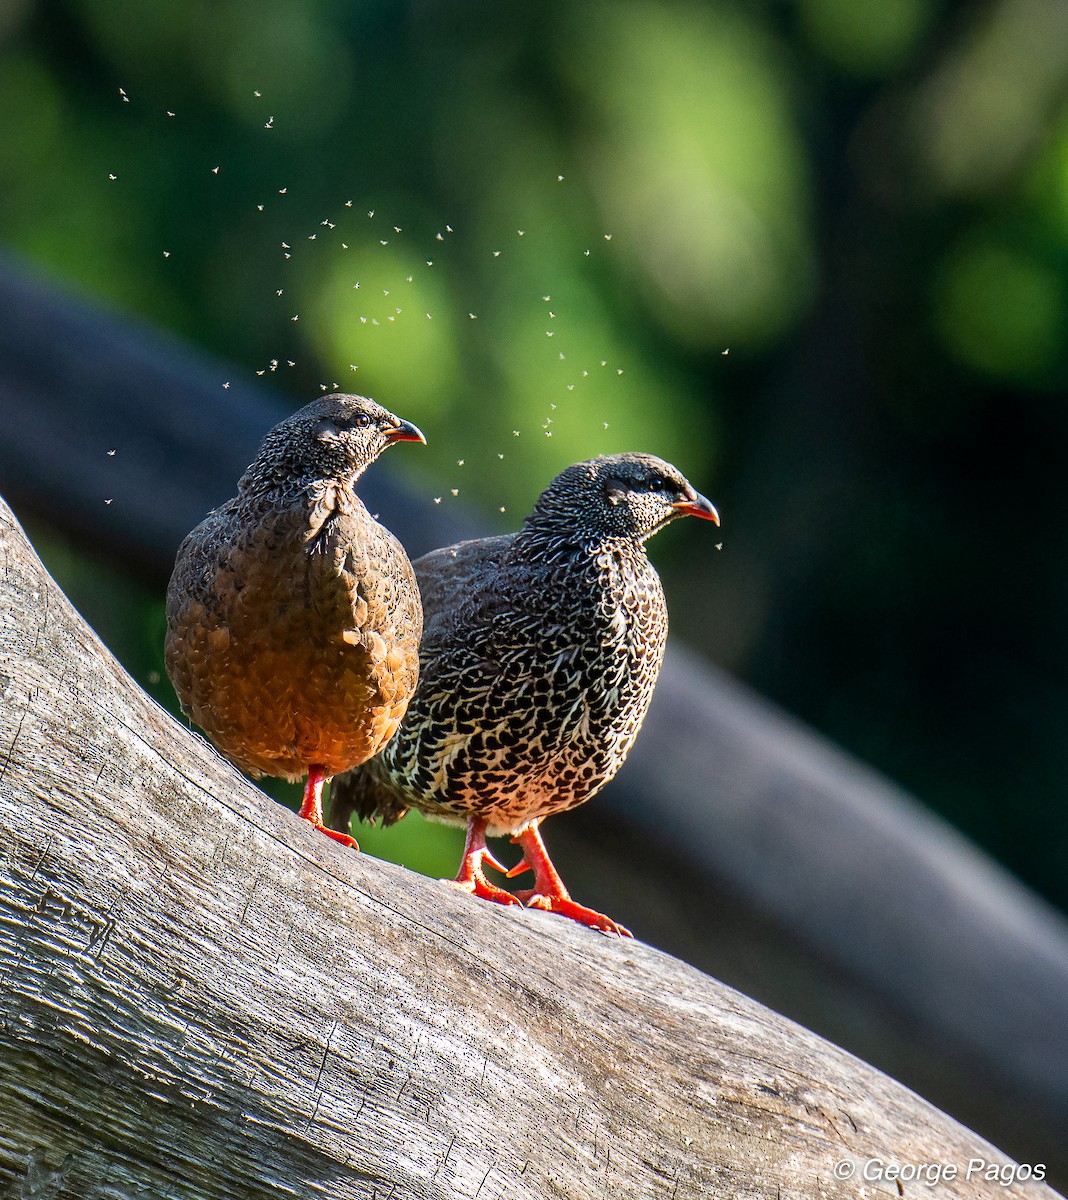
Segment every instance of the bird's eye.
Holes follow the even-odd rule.
[[[360,428],[366,427],[370,422],[370,416],[367,414],[362,412],[356,414],[354,420],[355,425]]]
[[[651,477],[647,483],[647,489],[652,492],[658,492],[663,491],[666,485],[665,481],[659,477]]]

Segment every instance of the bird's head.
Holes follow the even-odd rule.
[[[304,485],[319,480],[344,481],[350,484],[389,446],[398,441],[425,442],[425,437],[415,425],[401,419],[373,400],[361,396],[333,394],[314,401],[274,427],[267,435],[244,479],[269,486]]]
[[[719,516],[711,502],[697,492],[676,467],[650,454],[633,452],[595,458],[569,467],[552,482],[536,503],[530,522],[542,524],[546,521],[559,527],[571,529],[583,538],[619,537],[643,542],[676,518],[688,515],[710,520],[719,525]]]

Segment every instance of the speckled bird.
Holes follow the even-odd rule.
[[[569,467],[549,485],[517,533],[463,542],[430,553],[415,562],[425,618],[418,688],[398,733],[381,754],[332,782],[332,822],[346,828],[352,816],[392,824],[413,807],[434,820],[467,825],[466,847],[456,883],[478,896],[505,904],[520,902],[561,914],[609,933],[629,934],[619,923],[572,900],[549,858],[538,828],[545,817],[576,807],[594,796],[620,769],[641,727],[661,668],[669,624],[661,579],[645,554],[645,541],[672,521],[687,514],[720,523],[716,510],[672,465],[647,453],[596,457]],[[534,888],[514,894],[488,881],[483,866],[504,870],[488,851],[486,836],[509,836],[522,848],[523,860],[509,875],[533,870]]]
[[[418,587],[410,561],[398,540],[372,517],[354,490],[363,472],[393,442],[426,440],[418,428],[369,399],[333,394],[316,400],[273,428],[239,483],[237,496],[208,515],[185,539],[179,550],[167,593],[166,667],[184,710],[225,756],[250,775],[307,780],[300,815],[325,834],[354,847],[354,839],[324,826],[322,807],[323,781],[364,761],[380,751],[396,731],[416,687],[422,618]]]

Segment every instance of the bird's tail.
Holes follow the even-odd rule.
[[[362,821],[379,822],[384,826],[393,825],[407,814],[409,808],[398,795],[381,763],[380,759],[376,757],[332,779],[327,806],[327,825],[338,830],[348,830],[353,816]]]

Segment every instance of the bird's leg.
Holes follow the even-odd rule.
[[[309,822],[312,826],[331,838],[345,845],[359,850],[358,842],[347,834],[327,828],[324,823],[322,805],[322,789],[327,776],[321,766],[311,766],[309,770],[305,786],[302,805],[299,814],[301,818]]]
[[[464,852],[460,870],[455,880],[449,882],[478,897],[505,904],[520,904],[519,900],[511,893],[490,883],[486,878],[483,869],[483,862],[504,873],[505,869],[492,855],[487,847],[485,838],[486,822],[472,816],[468,822]]]
[[[546,850],[536,822],[511,839],[522,848],[524,861],[511,871],[509,875],[517,874],[527,867],[534,871],[534,888],[516,893],[518,897],[528,906],[556,913],[601,931],[627,937],[633,936],[628,929],[602,914],[578,904],[572,900]]]

